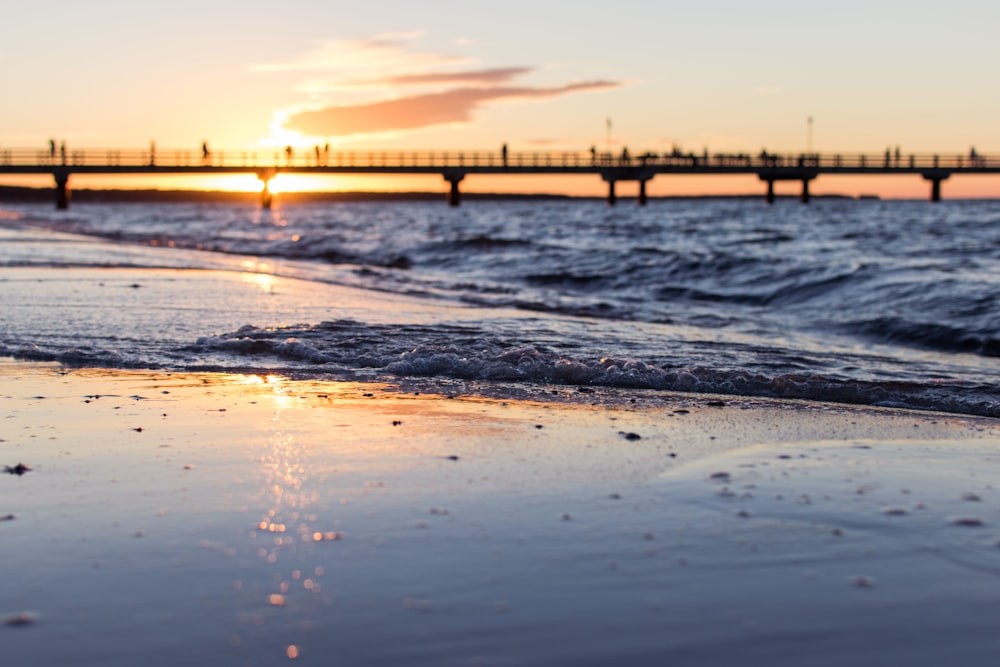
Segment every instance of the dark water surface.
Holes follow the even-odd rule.
[[[436,378],[529,386],[552,384],[709,392],[911,407],[1000,417],[1000,201],[863,201],[826,199],[805,206],[786,200],[769,207],[756,200],[674,200],[610,207],[594,201],[470,202],[455,210],[437,202],[366,202],[284,205],[271,211],[233,204],[80,204],[63,213],[44,205],[0,205],[0,307],[0,355],[109,367],[283,372],[325,378]],[[137,292],[127,317],[79,284],[56,285],[50,276],[44,289],[25,268],[222,270],[227,275],[293,278],[300,293],[343,285],[363,290],[375,305],[359,309],[316,297],[308,307],[269,316],[267,305],[236,305],[225,289],[202,294],[179,273],[169,293]],[[113,336],[96,325],[114,321]],[[113,277],[93,281],[114,288]]]

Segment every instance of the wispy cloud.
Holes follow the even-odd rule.
[[[446,65],[469,64],[471,60],[464,57],[414,51],[409,45],[422,35],[418,33],[380,34],[365,40],[330,40],[319,43],[299,57],[286,62],[252,64],[249,68],[251,72],[266,72],[323,71],[335,76],[354,75],[366,71],[400,71],[425,70]]]
[[[596,80],[545,86],[513,85],[515,80],[535,73],[539,68],[529,66],[477,67],[475,59],[419,50],[413,45],[422,36],[418,33],[381,34],[365,40],[333,40],[316,44],[306,52],[285,62],[257,64],[250,67],[252,72],[298,74],[300,80],[291,88],[308,96],[309,102],[277,113],[276,120],[282,132],[292,131],[310,137],[342,137],[354,135],[406,131],[445,124],[473,122],[475,110],[496,102],[539,100],[570,94],[614,88],[624,84],[618,81]],[[408,94],[399,94],[404,89],[409,89]]]
[[[473,111],[487,103],[503,100],[525,100],[547,98],[572,93],[610,89],[619,85],[611,81],[590,81],[551,87],[509,87],[459,88],[436,93],[423,94],[364,104],[336,106],[290,114],[285,126],[288,129],[312,136],[339,136],[407,130],[443,124],[471,122]]]
[[[525,75],[532,72],[532,68],[524,67],[509,67],[505,68],[484,69],[449,72],[435,72],[406,74],[349,82],[348,85],[368,86],[372,85],[383,86],[416,86],[434,84],[496,85],[506,83],[517,77]]]

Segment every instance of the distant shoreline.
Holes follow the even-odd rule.
[[[260,192],[208,190],[114,189],[81,189],[71,191],[73,202],[180,203],[202,202],[221,203],[255,203],[260,201]],[[442,201],[447,198],[444,192],[410,191],[316,191],[276,193],[276,200],[292,203],[376,201]],[[604,201],[603,196],[581,196],[543,193],[486,193],[468,192],[462,194],[462,200],[510,201],[531,200]],[[52,202],[54,197],[52,187],[0,186],[0,202]],[[744,194],[672,195],[649,198],[669,200],[746,199],[763,200],[761,193]],[[871,195],[856,197],[845,195],[814,195],[813,199],[879,199]],[[798,195],[777,195],[777,199],[798,199]],[[628,200],[632,197],[622,196],[621,200]]]

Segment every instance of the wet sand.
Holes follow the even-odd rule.
[[[1000,607],[1000,490],[1000,423],[994,420],[878,409],[692,395],[590,393],[550,386],[527,398],[488,399],[466,394],[458,382],[435,394],[422,387],[232,375],[77,370],[9,361],[0,362],[0,465],[12,468],[0,478],[0,615],[4,665],[272,665],[294,660],[310,664],[407,665],[796,665],[973,664],[992,659],[1000,645],[994,626]]]

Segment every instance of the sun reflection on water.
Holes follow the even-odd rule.
[[[291,394],[287,379],[274,375],[245,375],[240,381],[245,385],[261,388],[260,398],[267,397],[273,410],[267,448],[260,460],[262,474],[260,498],[264,503],[251,535],[257,544],[257,556],[265,565],[266,578],[262,582],[264,597],[260,607],[271,609],[271,613],[290,613],[284,609],[292,609],[301,614],[304,605],[314,604],[304,600],[301,596],[317,596],[323,589],[320,580],[327,571],[317,560],[322,554],[311,552],[306,546],[322,541],[341,539],[341,533],[331,530],[329,525],[320,525],[320,513],[313,509],[323,499],[315,487],[309,488],[308,460],[310,442],[306,442],[297,424],[296,409],[301,406],[300,398]],[[294,638],[286,635],[280,639],[289,659],[298,658],[300,645],[287,641]],[[255,624],[259,613],[249,619]]]

